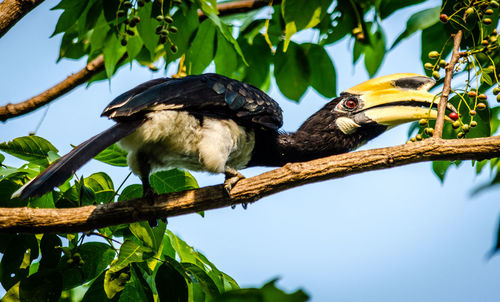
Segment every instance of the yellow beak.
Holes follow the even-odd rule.
[[[344,92],[349,94],[356,95],[360,102],[359,108],[356,112],[357,118],[353,119],[360,122],[366,120],[390,127],[404,123],[414,121],[421,119],[436,119],[437,115],[437,106],[439,102],[439,97],[427,91],[436,83],[431,78],[418,74],[404,73],[400,73],[372,79],[351,88]],[[450,104],[447,104],[447,108],[456,113],[456,109]]]

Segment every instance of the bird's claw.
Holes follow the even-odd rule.
[[[229,197],[230,197],[230,193],[235,184],[242,179],[246,179],[245,178],[242,174],[235,170],[229,169],[227,169],[225,173],[226,177],[224,183],[224,189]]]

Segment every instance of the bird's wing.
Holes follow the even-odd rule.
[[[136,87],[113,100],[102,114],[116,120],[121,120],[146,114],[148,112],[166,110],[183,110],[199,116],[210,116],[220,118],[230,118],[239,124],[247,126],[260,127],[276,130],[282,126],[282,111],[279,105],[269,96],[254,86],[216,74],[204,74],[175,79],[166,78],[149,81]]]

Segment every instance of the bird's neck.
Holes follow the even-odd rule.
[[[372,129],[369,132],[361,130],[351,134],[345,134],[336,127],[330,127],[323,125],[324,127],[320,129],[313,129],[302,126],[297,132],[291,133],[275,133],[272,135],[260,135],[256,134],[256,143],[253,156],[248,166],[282,166],[287,163],[292,162],[302,162],[337,154],[345,153],[351,151],[385,131],[386,127],[380,125],[380,129]]]

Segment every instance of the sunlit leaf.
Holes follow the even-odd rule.
[[[48,161],[47,159],[49,150],[58,153],[58,150],[48,141],[40,137],[36,136],[25,136],[16,138],[8,142],[0,143],[0,150],[19,158],[42,166],[48,166]]]

